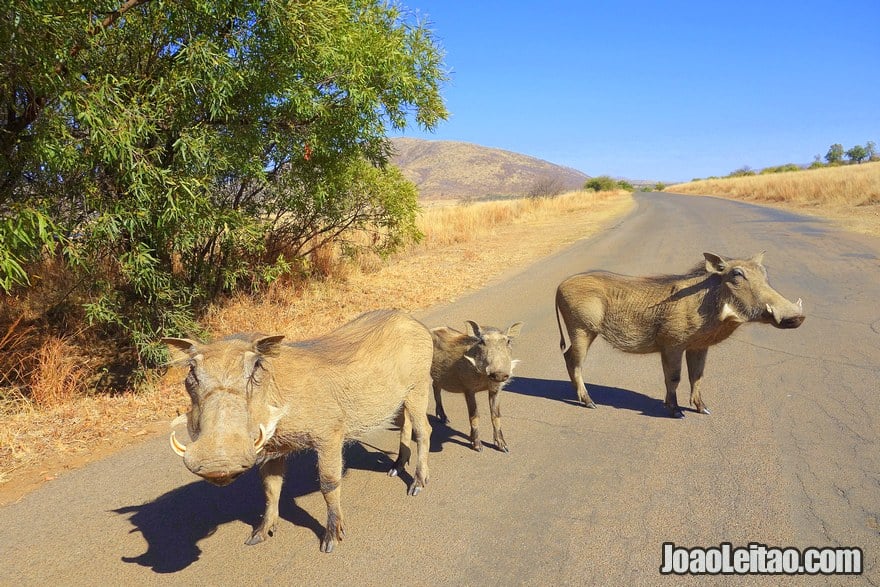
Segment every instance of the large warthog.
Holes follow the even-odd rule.
[[[434,356],[431,371],[437,418],[444,422],[449,421],[442,405],[441,390],[464,394],[469,412],[472,445],[475,450],[482,451],[482,443],[479,437],[479,416],[475,396],[477,392],[487,390],[494,433],[494,441],[499,451],[510,452],[502,434],[499,391],[510,378],[517,361],[511,358],[511,340],[519,334],[522,323],[516,322],[503,332],[493,327],[480,327],[475,321],[467,321],[473,331],[474,337],[448,327],[439,327],[431,330],[434,346]]]
[[[778,328],[797,328],[805,320],[801,300],[790,302],[769,285],[762,252],[751,259],[727,259],[713,253],[704,253],[705,262],[697,265],[688,274],[651,277],[632,277],[601,271],[592,271],[571,276],[558,285],[556,297],[557,320],[563,321],[571,344],[566,351],[563,325],[559,324],[562,350],[572,384],[580,400],[588,407],[596,408],[586,389],[582,374],[582,363],[592,342],[600,334],[615,348],[630,353],[660,353],[666,386],[665,404],[673,416],[682,416],[676,397],[676,391],[680,378],[682,355],[686,357],[691,390],[690,402],[698,411],[708,414],[709,410],[702,399],[700,389],[708,347],[727,339],[742,323],[755,322],[770,324]]]
[[[397,460],[389,474],[396,475],[410,459],[409,439],[413,434],[417,444],[417,466],[408,493],[415,496],[428,482],[428,454],[431,429],[427,417],[433,347],[429,330],[416,320],[398,311],[382,310],[365,314],[325,336],[304,342],[280,344],[283,336],[233,335],[206,345],[189,339],[165,338],[164,342],[187,353],[190,370],[184,383],[193,403],[187,419],[192,442],[186,447],[171,434],[171,444],[190,471],[217,485],[225,485],[258,463],[267,501],[265,515],[246,543],[254,545],[274,535],[287,454],[312,447],[317,451],[320,489],[326,501],[328,514],[326,531],[320,549],[329,553],[345,533],[340,499],[340,487],[343,466],[342,455],[344,441],[391,422],[403,407],[404,415]]]

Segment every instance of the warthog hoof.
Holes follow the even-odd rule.
[[[399,471],[397,467],[392,467],[388,472],[388,476],[392,477],[396,477],[399,475]]]
[[[594,401],[590,401],[590,402],[585,404],[585,407],[588,408],[593,409],[597,409],[597,406]]]
[[[700,413],[708,415],[712,414],[711,413],[711,411],[706,407],[704,407],[700,409]]]
[[[343,526],[341,523],[337,523],[335,529],[334,529],[328,527],[322,540],[320,548],[321,552],[328,553],[333,552],[337,540],[342,541],[345,535],[345,531]]]
[[[255,530],[252,534],[250,538],[246,540],[245,544],[250,546],[258,544],[265,541],[270,537],[273,536],[276,530],[276,525],[272,525],[269,529],[265,529],[261,527]]]
[[[410,496],[415,496],[419,494],[422,488],[423,487],[419,485],[414,482],[409,486],[407,494]]]
[[[480,452],[482,452],[483,448],[483,443],[479,440],[472,442],[472,447],[475,451]]]
[[[673,408],[675,409],[671,410],[670,417],[677,419],[683,419],[685,416],[684,412],[679,408]]]

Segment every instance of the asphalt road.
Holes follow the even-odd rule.
[[[703,546],[763,544],[778,547],[857,546],[864,550],[865,574],[855,577],[747,577],[734,584],[878,584],[880,543],[880,241],[839,232],[818,220],[719,199],[653,194],[637,196],[638,208],[615,227],[520,272],[505,275],[492,286],[418,316],[427,324],[463,327],[466,318],[503,328],[518,320],[526,323],[514,351],[522,361],[502,400],[504,431],[512,452],[501,454],[489,442],[481,454],[468,448],[466,405],[460,396],[447,396],[448,427],[433,421],[430,486],[417,497],[406,496],[406,480],[385,476],[396,449],[396,432],[380,431],[346,448],[347,470],[341,487],[348,535],[331,555],[318,552],[326,511],[317,483],[314,454],[297,455],[290,461],[276,537],[252,548],[243,544],[262,513],[264,498],[254,471],[227,487],[215,488],[188,472],[162,436],[59,478],[0,511],[0,585],[204,584],[493,585],[527,584],[670,585],[693,582],[731,582],[730,578],[661,577],[661,545]],[[554,288],[565,276],[595,267],[636,275],[683,271],[702,259],[703,250],[743,257],[765,249],[771,284],[790,299],[803,298],[807,319],[797,331],[747,324],[709,354],[703,391],[711,416],[688,411],[682,420],[665,417],[660,357],[621,354],[599,340],[588,355],[585,374],[597,411],[579,406],[565,374],[553,309]],[[492,439],[487,397],[479,397],[484,441]],[[687,399],[686,383],[678,396]]]

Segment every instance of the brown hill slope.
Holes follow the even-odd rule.
[[[525,155],[463,142],[426,140],[407,138],[392,139],[395,151],[392,162],[400,168],[406,177],[418,185],[421,199],[451,199],[488,198],[496,196],[511,196],[544,195],[580,188],[590,176],[579,171]]]

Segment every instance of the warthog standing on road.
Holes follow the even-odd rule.
[[[434,346],[434,356],[431,369],[437,417],[443,422],[449,421],[442,405],[441,390],[465,394],[470,420],[472,445],[475,450],[482,451],[482,443],[479,437],[479,418],[475,394],[488,389],[490,409],[494,433],[494,442],[499,450],[510,452],[501,431],[500,400],[498,396],[503,386],[510,378],[516,362],[511,357],[511,340],[519,334],[522,324],[518,322],[512,325],[504,332],[492,327],[481,328],[476,322],[468,321],[474,333],[474,337],[444,326],[431,330]]]
[[[704,252],[705,261],[686,274],[654,277],[631,277],[600,271],[591,271],[569,277],[558,286],[556,297],[557,321],[562,318],[571,344],[566,351],[562,325],[559,323],[562,350],[571,380],[580,400],[588,407],[596,407],[586,390],[582,375],[582,363],[592,342],[600,334],[615,348],[630,353],[660,353],[666,386],[665,404],[674,416],[682,415],[675,396],[680,377],[682,354],[686,357],[691,388],[691,404],[706,415],[710,412],[701,398],[700,389],[708,347],[726,339],[742,324],[748,322],[767,323],[779,328],[797,328],[805,320],[801,300],[791,303],[769,285],[766,270],[762,264],[763,252],[748,260],[730,259]]]
[[[192,472],[219,486],[228,484],[255,464],[259,464],[267,503],[265,516],[246,543],[252,545],[264,541],[275,532],[286,457],[289,453],[310,448],[317,449],[320,489],[327,503],[328,519],[320,550],[330,552],[345,533],[340,498],[343,442],[392,421],[403,406],[404,416],[398,458],[389,474],[396,474],[410,459],[409,439],[413,432],[417,443],[417,463],[409,494],[414,496],[427,484],[430,429],[427,416],[433,346],[430,332],[418,321],[400,312],[384,310],[367,313],[323,337],[303,342],[280,344],[283,336],[233,335],[207,345],[186,339],[166,338],[164,342],[187,353],[190,370],[184,383],[193,403],[187,419],[192,443],[185,447],[171,434],[172,446]]]

